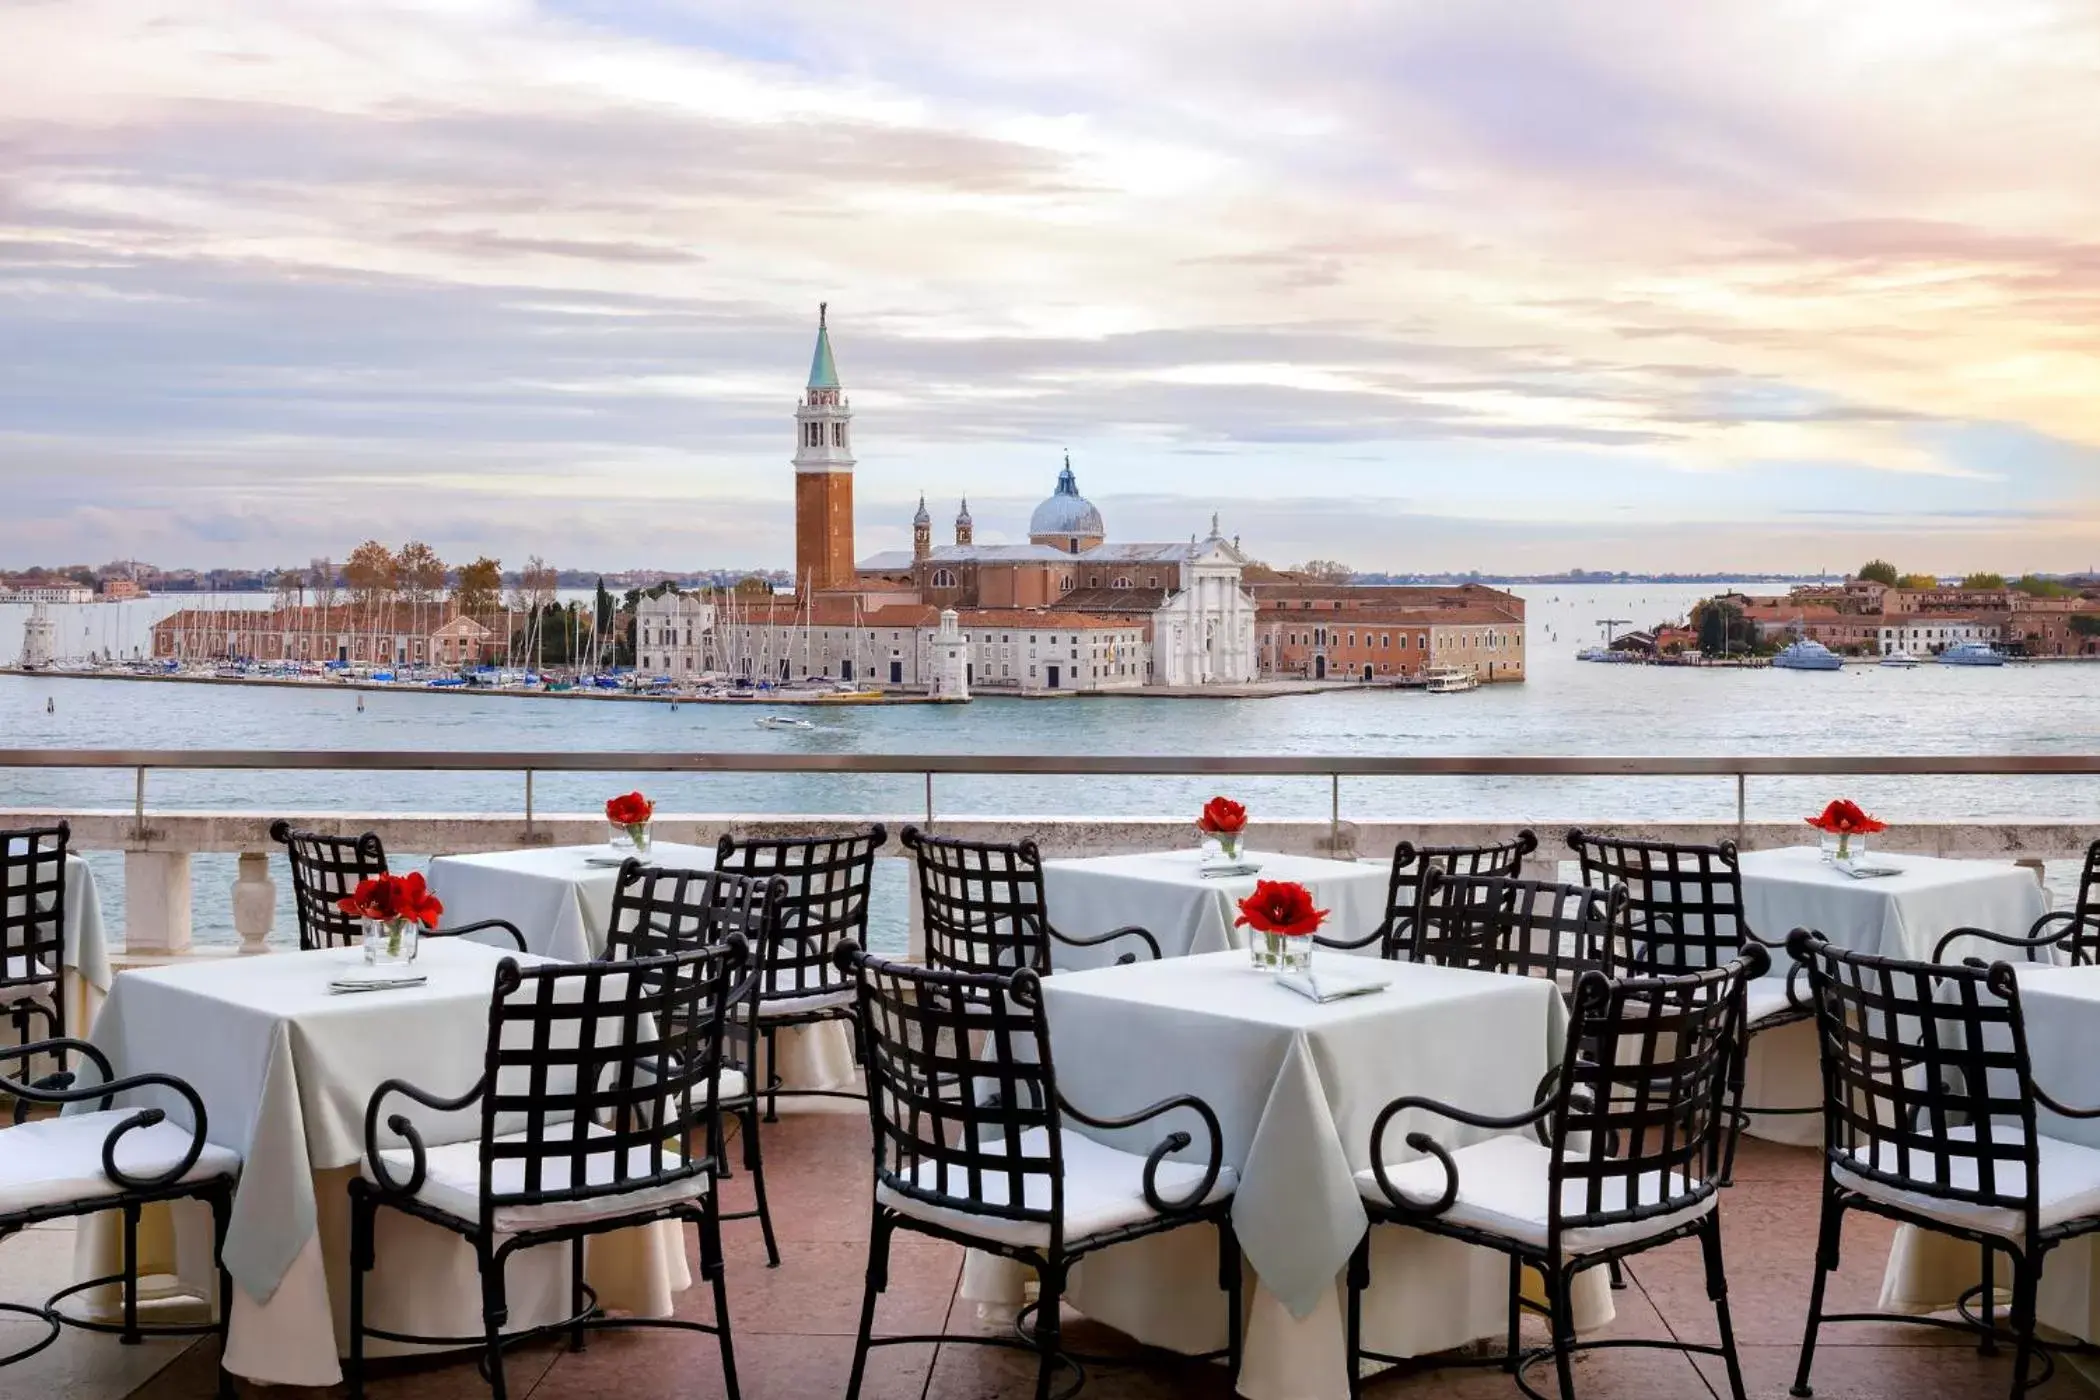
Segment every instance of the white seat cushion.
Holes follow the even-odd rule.
[[[1437,1218],[1544,1249],[1547,1242],[1550,1150],[1531,1136],[1504,1134],[1452,1152],[1458,1172],[1458,1194],[1450,1208]],[[1715,1209],[1715,1194],[1682,1209],[1639,1220],[1563,1230],[1561,1241],[1565,1256],[1582,1255],[1660,1235]],[[1406,1198],[1428,1205],[1443,1195],[1447,1179],[1443,1166],[1432,1156],[1387,1167],[1388,1177]],[[1584,1214],[1588,1181],[1563,1181],[1563,1217]],[[1627,1208],[1624,1177],[1605,1181],[1600,1208],[1608,1212]],[[1355,1173],[1359,1192],[1367,1200],[1384,1203],[1387,1199],[1371,1168]],[[1642,1175],[1636,1205],[1660,1202],[1657,1172]],[[1687,1190],[1684,1178],[1673,1171],[1668,1194],[1674,1196]]]
[[[0,1214],[111,1197],[126,1190],[103,1174],[102,1150],[111,1130],[138,1111],[121,1108],[34,1121],[0,1130]],[[187,1153],[193,1137],[189,1129],[165,1120],[150,1127],[133,1130],[120,1138],[115,1156],[118,1169],[140,1179],[160,1176],[171,1170]],[[194,1166],[180,1179],[184,1184],[237,1174],[241,1163],[238,1153],[206,1142]]]
[[[710,1189],[711,1177],[703,1173],[668,1183],[578,1199],[497,1207],[491,1221],[499,1233],[513,1233],[637,1213],[703,1196]],[[425,1155],[426,1177],[415,1198],[433,1208],[468,1222],[480,1219],[480,1144],[478,1140],[428,1148]],[[499,1195],[525,1190],[525,1161],[517,1158],[499,1158],[493,1165],[491,1189]],[[604,1149],[585,1157],[585,1185],[609,1187],[614,1181],[615,1152]],[[566,1190],[570,1186],[567,1157],[543,1159],[540,1191]],[[379,1156],[393,1181],[405,1181],[412,1170],[412,1152],[405,1148],[383,1150]],[[641,1144],[628,1149],[629,1176],[647,1175],[657,1164],[649,1145]],[[569,1141],[569,1124],[549,1125],[544,1136],[547,1142]],[[524,1143],[523,1132],[496,1139],[500,1144]],[[607,1130],[592,1124],[589,1136],[611,1136]],[[675,1151],[667,1147],[663,1163],[668,1167],[675,1159]],[[369,1160],[362,1167],[366,1178],[375,1180]]]
[[[763,996],[759,1003],[758,1019],[762,1023],[770,1019],[854,1005],[856,990],[850,986],[829,991],[803,995]]]
[[[1155,1217],[1143,1194],[1145,1157],[1111,1148],[1067,1129],[1060,1134],[1064,1160],[1064,1242],[1068,1244]],[[876,1201],[907,1216],[976,1237],[1022,1247],[1048,1248],[1051,1232],[1048,1222],[1010,1220],[932,1204],[877,1184]],[[1155,1180],[1159,1196],[1178,1203],[1201,1182],[1205,1166],[1169,1158],[1161,1163]],[[971,1195],[968,1171],[948,1165],[946,1185],[942,1185],[943,1164],[926,1162],[915,1171],[913,1180],[923,1187],[961,1198]],[[1024,1178],[1025,1206],[1047,1210],[1050,1204],[1048,1175],[1037,1173]],[[986,1202],[995,1205],[1007,1205],[1007,1176],[986,1173],[979,1178]],[[1224,1166],[1202,1204],[1211,1204],[1233,1193],[1236,1173]],[[1022,1135],[1022,1155],[1047,1155],[1047,1129],[1037,1128]]]
[[[10,1006],[23,1001],[51,999],[53,988],[50,980],[55,976],[45,964],[18,954],[6,958],[4,977],[8,983],[21,984],[0,986],[0,1006]]]
[[[1797,1006],[1788,999],[1787,979],[1778,977],[1766,977],[1748,982],[1746,989],[1745,1025],[1753,1029],[1765,1018],[1787,1013],[1804,1013],[1811,1008],[1808,1004]],[[1804,1002],[1809,994],[1805,977],[1800,984]]]
[[[2043,1230],[2068,1221],[2100,1215],[2100,1150],[2044,1136],[2036,1138],[2038,1168],[2038,1224]],[[1930,1219],[2015,1239],[2025,1234],[2024,1211],[1941,1199],[1874,1181],[1833,1163],[1833,1177],[1842,1185],[1872,1199],[1911,1210]],[[1994,1167],[1994,1191],[2017,1197],[2027,1189],[2023,1163],[1999,1161]],[[1949,1159],[1950,1186],[1975,1191],[1979,1181],[1974,1158]],[[1876,1167],[1893,1175],[1900,1170],[1894,1145],[1883,1143],[1875,1147]],[[1912,1175],[1929,1179],[1935,1166],[1931,1157],[1912,1151],[1908,1168]],[[1973,1142],[1973,1128],[1950,1129],[1949,1138]],[[1854,1158],[1867,1162],[1867,1147],[1853,1149]]]

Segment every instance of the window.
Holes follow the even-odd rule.
[[[956,586],[956,577],[952,570],[944,568],[934,570],[931,579],[931,586],[938,589],[952,588]]]
[[[1100,588],[1100,577],[1097,575],[1090,575],[1089,580],[1089,588]]]
[[[844,447],[845,443],[845,426],[842,422],[833,424],[833,445]]]

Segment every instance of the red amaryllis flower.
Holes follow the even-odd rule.
[[[605,806],[606,817],[611,824],[622,826],[632,826],[651,820],[654,804],[637,791],[610,799]]]
[[[1839,799],[1831,802],[1819,816],[1804,819],[1808,825],[1833,835],[1857,835],[1878,833],[1886,830],[1886,824],[1863,811],[1857,804],[1847,799]]]
[[[1257,881],[1254,891],[1237,905],[1240,912],[1234,926],[1247,926],[1258,932],[1290,936],[1307,936],[1316,932],[1331,911],[1315,908],[1313,893],[1303,885],[1295,882]]]
[[[1198,823],[1198,830],[1210,834],[1230,835],[1242,831],[1246,825],[1247,815],[1245,806],[1222,796],[1214,796],[1204,807]]]
[[[352,894],[339,900],[337,906],[343,913],[356,917],[381,921],[412,920],[432,929],[437,927],[443,911],[442,902],[428,891],[422,873],[416,872],[403,877],[389,874],[362,880]]]

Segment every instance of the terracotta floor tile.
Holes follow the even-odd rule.
[[[2011,1356],[1982,1357],[1969,1348],[1861,1347],[1818,1347],[1811,1379],[1817,1400],[2005,1400],[2010,1394],[2012,1374]],[[1746,1393],[1753,1400],[1777,1400],[1788,1395],[1799,1360],[1797,1346],[1741,1348]],[[2047,1386],[2027,1392],[2040,1400],[2088,1400],[2095,1393],[2065,1368]],[[1719,1360],[1700,1358],[1699,1364],[1719,1395],[1727,1394]]]
[[[561,1354],[528,1400],[713,1400],[726,1394],[715,1339],[706,1336],[640,1332],[594,1335],[588,1350],[580,1355]],[[854,1346],[850,1337],[739,1335],[735,1342],[742,1400],[812,1400],[844,1394]],[[916,1347],[875,1348],[861,1392],[863,1400],[920,1400],[931,1357]],[[463,1387],[475,1380],[470,1369],[461,1378]],[[476,1395],[470,1388],[456,1392],[463,1400]]]

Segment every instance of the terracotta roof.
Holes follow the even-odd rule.
[[[1163,605],[1170,592],[1164,588],[1133,588],[1088,588],[1076,590],[1063,596],[1059,603],[1059,607],[1082,612],[1133,612],[1154,613]]]

